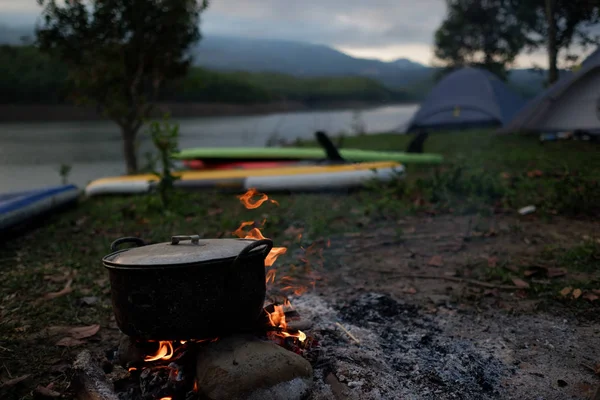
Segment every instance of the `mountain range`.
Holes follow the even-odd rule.
[[[192,48],[195,65],[215,70],[226,71],[269,72],[308,77],[321,76],[359,76],[371,78],[392,89],[415,93],[426,93],[434,84],[434,77],[437,69],[403,58],[388,62],[378,60],[353,57],[326,45],[284,40],[251,38],[205,34],[200,42]],[[540,91],[543,87],[544,76],[534,69],[513,69],[510,74],[509,85],[528,97]],[[32,28],[11,28],[0,25],[0,44],[22,44],[24,39],[33,37]]]

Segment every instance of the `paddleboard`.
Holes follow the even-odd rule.
[[[239,162],[255,160],[317,160],[326,158],[325,150],[321,148],[272,147],[259,148],[255,147],[224,147],[220,148],[195,148],[185,149],[173,155],[174,158],[182,160],[233,160]],[[443,160],[443,156],[438,154],[428,153],[414,153],[396,152],[376,151],[356,149],[338,149],[341,156],[348,161],[357,162],[372,162],[393,161],[406,164],[410,163],[417,164],[440,164]]]
[[[202,170],[180,171],[173,173],[180,178],[174,182],[176,187],[190,189],[221,188],[236,190],[245,190],[252,188],[262,191],[312,191],[341,189],[359,187],[374,179],[384,181],[393,179],[405,171],[403,166],[395,162],[378,162],[376,163],[364,163],[320,166],[316,165],[272,168],[221,170]],[[110,194],[136,194],[147,193],[156,187],[158,179],[154,174],[133,175],[102,178],[89,183],[85,190],[86,195],[91,196]]]
[[[218,170],[241,169],[254,169],[273,168],[291,166],[298,163],[298,161],[258,161],[238,162],[234,162],[227,160],[220,161],[216,160],[183,160],[182,162],[185,167],[197,170]]]
[[[4,230],[31,219],[44,213],[59,208],[77,200],[79,193],[79,189],[73,185],[61,185],[28,191],[0,194],[0,231]]]

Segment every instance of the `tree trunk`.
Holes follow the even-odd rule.
[[[133,127],[129,126],[122,126],[123,147],[124,153],[125,163],[126,161],[127,174],[132,174],[137,173],[138,169],[137,162],[137,158],[135,144],[135,140],[137,132]]]
[[[557,43],[557,31],[555,15],[555,0],[545,0],[546,10],[546,17],[548,29],[547,31],[548,35],[547,42],[548,59],[549,63],[548,82],[549,86],[558,80],[557,59],[558,52]]]

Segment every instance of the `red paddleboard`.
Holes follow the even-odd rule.
[[[245,161],[233,162],[229,161],[219,162],[211,161],[213,162],[208,162],[200,160],[183,160],[183,164],[188,168],[195,170],[217,170],[240,169],[252,169],[275,168],[284,166],[288,166],[299,163],[297,161]]]

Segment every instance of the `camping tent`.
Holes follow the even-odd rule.
[[[581,130],[592,131],[600,129],[600,48],[587,58],[576,71],[561,78],[556,83],[545,90],[533,99],[508,123],[499,131],[504,133],[517,132],[555,132]]]
[[[421,129],[447,129],[472,128],[505,125],[524,104],[524,100],[496,76],[490,72],[479,68],[465,67],[448,74],[433,88],[407,126],[406,131],[411,132]]]

